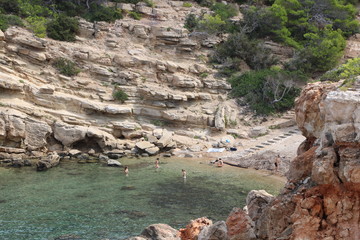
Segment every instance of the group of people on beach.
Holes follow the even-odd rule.
[[[217,159],[213,162],[211,163],[216,164],[217,167],[222,167],[224,164],[223,160],[220,158]],[[158,157],[155,161],[155,167],[157,170],[160,166],[158,165],[160,164],[160,160]],[[129,171],[129,169],[127,165],[126,167],[125,165],[124,170],[125,175],[128,175]],[[186,178],[187,174],[185,169],[182,169],[182,175],[184,179]]]

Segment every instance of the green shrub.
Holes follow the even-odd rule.
[[[334,31],[329,28],[327,28],[317,33],[308,33],[304,36],[307,40],[307,45],[297,53],[296,57],[290,62],[289,69],[300,69],[305,72],[323,72],[335,67],[338,62],[343,55],[343,51],[346,45],[346,41],[342,36],[340,31]]]
[[[242,32],[244,32],[253,38],[262,38],[269,37],[276,41],[283,42],[291,46],[298,48],[301,46],[291,38],[291,33],[285,26],[288,18],[287,17],[285,9],[276,5],[271,6],[273,7],[256,7],[252,6],[248,8],[242,8],[243,17],[244,16],[240,26]]]
[[[231,5],[230,4],[218,3],[218,2],[211,6],[211,10],[214,11],[215,15],[219,15],[222,20],[226,20],[237,15],[238,13],[236,9]]]
[[[211,7],[215,2],[215,0],[195,0],[195,2],[197,2],[200,6],[207,7]]]
[[[242,12],[244,16],[241,24],[242,30],[251,36],[261,38],[270,37],[274,40],[283,42],[298,49],[300,49],[307,45],[308,39],[304,36],[308,33],[315,33],[327,27],[335,31],[341,29],[343,36],[347,37],[359,32],[359,22],[355,19],[356,13],[356,8],[350,4],[344,4],[344,1],[338,0],[327,0],[323,1],[313,0],[276,0],[271,7],[262,6],[256,7],[242,8]]]
[[[84,5],[69,1],[56,1],[56,9],[60,12],[70,17],[80,16],[84,17],[89,9]]]
[[[56,40],[65,41],[75,41],[75,36],[79,29],[79,23],[77,19],[63,15],[62,14],[51,20],[47,25],[47,29],[46,29],[48,37],[52,38]]]
[[[130,17],[136,20],[140,20],[142,17],[141,13],[136,12],[134,11],[130,11],[129,14]]]
[[[28,23],[31,30],[34,32],[35,36],[42,38],[46,37],[46,26],[47,22],[46,18],[37,16],[32,16],[34,17],[28,17],[25,19]]]
[[[226,24],[226,22],[222,20],[220,16],[218,15],[212,16],[208,14],[205,14],[202,19],[198,21],[198,23],[196,27],[196,30],[206,32],[210,34],[216,34],[224,31],[224,28]]]
[[[144,1],[148,7],[150,7],[154,8],[155,7],[155,3],[151,0],[144,0]]]
[[[320,78],[321,81],[338,81],[342,79],[346,81],[348,81],[360,75],[360,58],[355,58],[349,60],[344,64],[334,69],[327,72],[323,75]]]
[[[96,21],[100,21],[113,22],[118,19],[120,19],[123,17],[121,11],[116,8],[109,7],[105,7],[101,5],[94,3],[93,2],[90,6],[89,12],[85,15],[85,18],[92,22]]]
[[[75,63],[70,60],[63,58],[59,58],[55,60],[54,64],[55,68],[57,68],[60,73],[67,76],[73,76],[77,75],[80,71],[81,70],[77,67]]]
[[[206,72],[202,72],[199,76],[201,78],[207,78],[209,75],[210,74]]]
[[[338,0],[325,1],[311,0],[306,1],[300,0],[276,0],[272,7],[276,6],[278,10],[284,11],[287,19],[283,24],[291,33],[292,37],[299,42],[306,40],[305,33],[315,32],[319,29],[323,29],[324,27],[329,26],[334,30],[341,29],[344,36],[349,36],[359,31],[359,23],[356,22],[355,18],[357,10],[352,4],[344,4],[344,1]]]
[[[50,17],[54,15],[54,11],[50,9],[45,1],[41,0],[19,0],[20,14],[23,17]]]
[[[20,17],[14,15],[10,15],[0,14],[0,28],[2,31],[6,31],[7,28],[14,25],[19,26],[24,26],[24,25]]]
[[[184,2],[183,5],[183,7],[192,7],[192,4],[188,2]]]
[[[11,14],[19,14],[20,10],[19,2],[16,0],[0,0],[0,13]]]
[[[185,27],[187,29],[191,32],[195,29],[197,25],[199,20],[198,19],[195,14],[188,14],[185,20],[184,28]]]
[[[128,101],[128,96],[123,90],[119,89],[113,92],[113,98],[117,100],[122,102],[122,103],[126,101],[127,99]]]
[[[232,86],[232,90],[231,95],[234,97],[242,97],[242,102],[249,105],[257,114],[270,114],[279,111],[285,111],[293,107],[295,97],[299,94],[300,90],[296,86],[296,81],[304,81],[305,79],[304,75],[300,72],[291,72],[283,70],[275,69],[270,70],[266,69],[267,70],[252,71],[230,78],[229,81]]]
[[[225,63],[232,68],[238,69],[237,68],[236,64],[239,64],[240,59],[244,60],[251,68],[256,69],[261,69],[268,68],[278,62],[277,58],[273,55],[269,49],[265,48],[264,43],[261,41],[248,38],[245,34],[239,33],[231,34],[228,39],[222,44],[218,46],[213,56],[212,55],[212,60],[219,63]]]

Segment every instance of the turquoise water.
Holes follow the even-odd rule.
[[[205,160],[183,159],[161,159],[159,170],[154,168],[154,159],[121,159],[122,164],[130,166],[128,176],[124,175],[122,168],[107,167],[101,164],[81,164],[70,162],[63,162],[57,167],[44,172],[37,172],[30,168],[14,169],[8,169],[0,168],[0,240],[40,240],[51,239],[64,234],[72,234],[77,235],[84,239],[99,240],[105,238],[112,239],[123,239],[130,236],[138,235],[147,226],[154,223],[165,223],[177,229],[183,227],[192,219],[205,216],[215,221],[220,220],[225,220],[232,208],[244,206],[246,194],[253,189],[264,189],[273,194],[277,194],[284,183],[280,180],[252,170],[246,170],[229,166],[218,168],[207,164]],[[181,171],[184,167],[187,172],[187,178],[183,179]]]

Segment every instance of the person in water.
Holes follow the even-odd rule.
[[[129,170],[127,166],[126,165],[124,168],[124,172],[127,176],[129,172]]]
[[[217,162],[217,166],[220,167],[222,167],[224,164],[222,159],[220,157]]]
[[[157,158],[155,162],[155,168],[159,168],[159,158]]]
[[[182,172],[183,178],[186,178],[186,174],[187,174],[185,170],[186,169],[182,169]]]

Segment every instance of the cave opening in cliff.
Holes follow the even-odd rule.
[[[73,149],[76,149],[82,152],[88,152],[90,148],[91,149],[95,150],[95,152],[102,152],[102,149],[98,143],[98,141],[99,139],[92,137],[86,137],[85,139],[75,142],[72,146]]]

